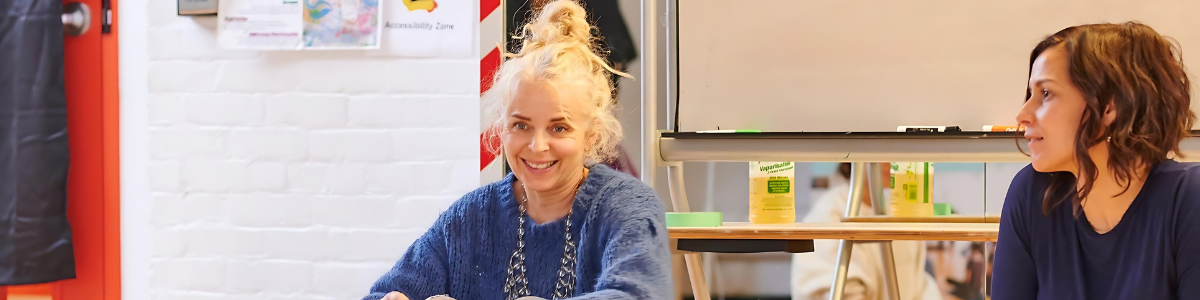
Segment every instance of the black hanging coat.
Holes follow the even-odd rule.
[[[75,277],[71,235],[66,215],[66,186],[68,159],[66,101],[64,88],[62,0],[0,0],[0,285],[40,283]]]

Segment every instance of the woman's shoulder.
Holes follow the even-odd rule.
[[[661,216],[665,211],[665,207],[653,189],[638,179],[626,174],[598,164],[590,168],[593,178],[589,179],[585,186],[592,198],[597,201],[596,206],[599,210],[611,214],[630,216]]]
[[[1169,159],[1157,165],[1151,170],[1150,175],[1147,180],[1156,184],[1161,183],[1175,183],[1184,184],[1200,182],[1200,164],[1194,163],[1183,163]]]
[[[630,175],[613,169],[605,165],[597,164],[588,169],[597,180],[590,180],[586,184],[599,186],[601,192],[613,194],[646,195],[654,196],[654,192],[652,188],[645,184],[641,180]]]
[[[1157,199],[1164,197],[1177,199],[1176,206],[1200,210],[1200,164],[1192,163],[1182,163],[1171,160],[1166,160],[1153,168],[1143,189],[1152,193],[1172,193],[1173,197],[1165,195],[1155,195]]]
[[[1200,241],[1196,241],[1195,237],[1200,237],[1200,218],[1194,217],[1200,213],[1200,164],[1190,163],[1180,163],[1173,160],[1168,160],[1154,167],[1142,189],[1142,193],[1148,193],[1145,197],[1138,195],[1152,206],[1148,209],[1141,209],[1145,213],[1167,212],[1168,217],[1158,219],[1166,221],[1173,225],[1176,234],[1174,244],[1178,247],[1193,249],[1200,248]]]

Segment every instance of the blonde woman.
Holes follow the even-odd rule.
[[[415,242],[391,270],[376,282],[365,299],[423,299],[441,294],[456,299],[513,299],[529,296],[551,299],[668,299],[673,291],[663,206],[650,188],[634,178],[603,166],[622,136],[620,126],[612,113],[612,73],[628,76],[613,69],[596,52],[585,10],[574,1],[560,0],[548,3],[522,31],[523,47],[498,69],[493,87],[484,94],[485,117],[497,127],[503,155],[514,171],[504,179],[480,188],[464,196],[444,212],[428,232]]]

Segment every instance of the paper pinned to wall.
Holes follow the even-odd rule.
[[[273,50],[292,50],[359,49],[379,49],[381,36],[382,8],[380,0],[221,0],[219,8],[220,47],[227,49]]]
[[[222,48],[231,49],[276,50],[300,50],[302,45],[301,41],[303,30],[302,6],[299,0],[221,0],[219,4],[218,29],[220,27],[219,44]]]
[[[384,26],[384,41],[387,45],[385,53],[390,55],[410,57],[455,57],[468,58],[473,57],[472,49],[474,41],[473,28],[478,21],[475,13],[477,1],[405,0],[380,0],[387,2]]]
[[[381,0],[303,0],[304,4],[303,23],[304,29],[303,37],[305,49],[378,49],[380,45]]]

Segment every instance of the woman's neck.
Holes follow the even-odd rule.
[[[1083,212],[1094,229],[1099,233],[1106,233],[1114,228],[1120,221],[1145,184],[1147,173],[1147,168],[1139,163],[1132,170],[1128,183],[1118,179],[1108,164],[1108,156],[1107,145],[1103,144],[1098,145],[1102,149],[1093,149],[1091,154],[1097,171],[1097,176],[1093,182],[1091,191],[1081,202]],[[1077,189],[1082,187],[1082,180],[1077,180]],[[1076,178],[1080,178],[1081,172],[1077,172]]]
[[[538,224],[542,224],[556,220],[564,217],[571,211],[578,188],[587,177],[588,170],[585,168],[580,176],[567,182],[573,182],[576,184],[564,184],[548,191],[534,191],[521,188],[519,192],[524,193],[528,200],[526,204],[527,213],[534,222]]]

